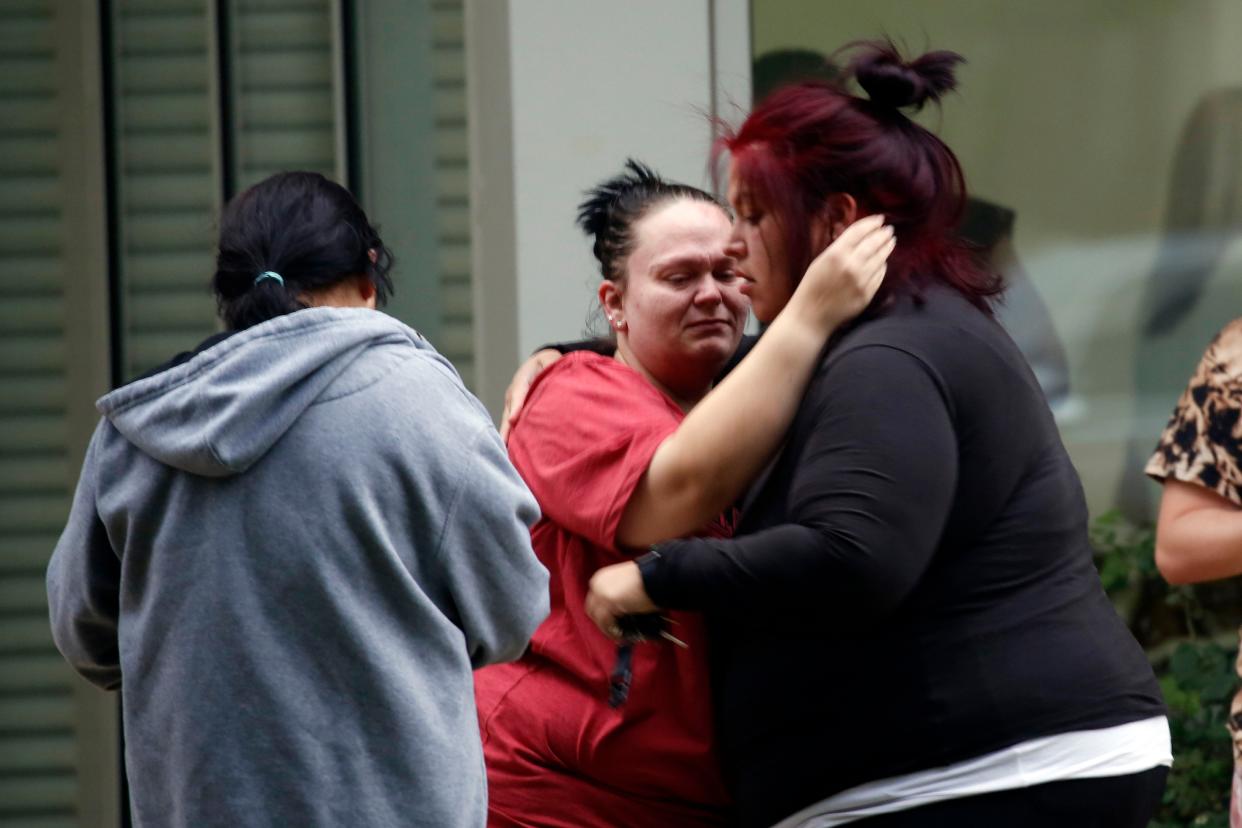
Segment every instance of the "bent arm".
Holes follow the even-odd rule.
[[[616,539],[623,546],[640,547],[695,531],[734,502],[779,448],[828,338],[839,327],[867,306],[883,278],[887,257],[892,249],[892,234],[874,215],[854,223],[812,263],[792,299],[741,363],[689,413],[679,428],[660,445],[622,514]]]
[[[478,432],[470,465],[463,473],[438,545],[473,668],[518,658],[549,611],[548,572],[535,556],[531,543],[530,528],[539,518],[538,506],[507,458],[503,445],[489,424]]]
[[[118,629],[121,562],[111,545],[96,509],[96,478],[95,445],[100,436],[101,424],[88,449],[67,524],[54,550],[47,572],[47,588],[51,627],[56,646],[71,666],[85,678],[103,689],[112,690],[120,687],[122,680],[119,657]]]
[[[510,432],[525,403],[526,397],[536,377],[544,370],[566,354],[584,350],[610,357],[614,356],[616,348],[615,341],[595,339],[547,345],[538,350],[519,366],[505,392],[500,428],[501,440],[507,443]],[[721,382],[753,348],[757,340],[757,335],[745,334],[734,354],[727,362],[716,379],[717,383]]]
[[[1215,492],[1200,485],[1168,477],[1164,484],[1158,521],[1155,556],[1157,566],[1168,583],[1183,584],[1215,580],[1242,574],[1242,508]]]
[[[734,540],[692,539],[662,544],[660,558],[643,568],[644,584],[651,600],[661,607],[732,612],[767,607],[789,608],[800,605],[843,618],[875,618],[893,611],[917,585],[936,551],[951,507],[958,469],[956,436],[945,404],[929,372],[910,355],[883,346],[866,348],[847,354],[829,370],[832,380],[812,433],[797,457],[789,494],[788,522]]]

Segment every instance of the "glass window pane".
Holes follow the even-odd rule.
[[[1095,515],[1120,507],[1136,519],[1152,516],[1158,490],[1140,472],[1206,343],[1242,308],[1242,155],[1242,63],[1236,59],[1236,33],[1242,29],[1242,8],[1229,0],[1211,0],[1172,7],[1163,2],[1007,2],[887,0],[754,0],[753,37],[757,88],[787,70],[798,49],[826,55],[852,40],[888,33],[914,54],[928,46],[956,50],[969,60],[959,71],[960,90],[917,118],[940,133],[961,159],[976,206],[977,229],[1004,244],[1000,263],[1014,285],[1000,314],[1044,382]]]

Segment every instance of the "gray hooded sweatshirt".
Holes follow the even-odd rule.
[[[518,657],[548,610],[547,573],[533,554],[528,528],[539,514],[482,406],[466,391],[453,368],[417,333],[379,311],[319,308],[283,316],[241,331],[179,364],[108,394],[96,405],[103,416],[88,450],[69,520],[49,565],[48,589],[55,642],[73,667],[102,688],[123,688],[125,750],[135,823],[144,826],[484,826],[486,814],[485,777],[472,686],[472,668]]]

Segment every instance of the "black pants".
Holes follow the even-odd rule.
[[[1160,804],[1169,768],[1158,767],[1139,773],[1125,776],[1070,780],[946,801],[917,808],[860,820],[850,824],[865,828],[968,828],[990,826],[1001,828],[1145,828]]]

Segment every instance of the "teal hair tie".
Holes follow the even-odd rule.
[[[264,279],[272,279],[278,282],[282,286],[284,286],[284,281],[281,275],[272,271],[265,271],[255,278],[254,283],[256,285]]]

